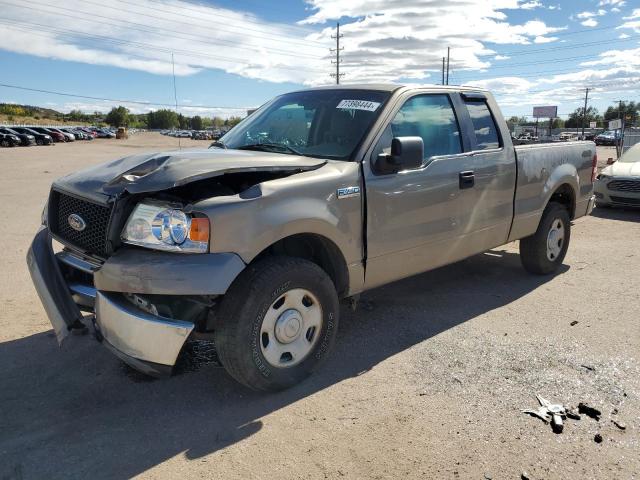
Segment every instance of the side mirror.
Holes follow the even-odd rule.
[[[392,173],[404,170],[415,169],[421,167],[423,163],[424,153],[424,143],[421,137],[413,136],[415,137],[396,137],[392,139],[390,155],[383,153],[379,154],[376,162],[376,169],[381,173]]]

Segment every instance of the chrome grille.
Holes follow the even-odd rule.
[[[111,207],[101,205],[58,192],[54,191],[52,196],[50,208],[50,227],[53,233],[70,245],[103,257],[107,255],[106,250],[108,228],[111,212]],[[68,217],[73,214],[81,216],[87,226],[82,231],[78,231],[71,227]]]
[[[629,192],[640,193],[640,180],[613,180],[606,185],[609,190],[616,191]]]

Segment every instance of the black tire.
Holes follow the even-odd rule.
[[[569,212],[564,205],[552,202],[547,205],[544,211],[536,233],[533,235],[520,240],[520,257],[523,266],[528,272],[541,275],[545,275],[550,274],[556,271],[562,263],[566,254],[570,240],[571,229]],[[553,226],[557,227],[558,221],[562,222],[564,229],[564,236],[560,247],[560,251],[556,254],[552,254],[552,258],[548,258],[548,249],[547,244],[549,235]]]
[[[304,380],[321,364],[333,347],[337,333],[339,316],[339,303],[334,284],[325,272],[315,264],[304,259],[282,256],[272,256],[250,265],[239,275],[223,298],[217,317],[218,321],[214,335],[216,348],[221,362],[229,374],[239,382],[252,389],[262,391],[279,391],[290,387]],[[262,346],[265,339],[261,330],[267,310],[282,300],[292,289],[305,289],[315,297],[320,305],[322,322],[319,331],[313,331],[314,342],[309,353],[293,366],[274,366],[263,355]]]
[[[37,139],[36,142],[37,145],[40,146],[44,145],[44,141],[41,139]]]
[[[11,146],[9,140],[3,139],[4,140],[0,141],[0,146],[5,147],[7,147]]]

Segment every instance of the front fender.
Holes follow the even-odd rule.
[[[338,199],[337,190],[346,187],[356,186],[361,188],[357,162],[328,162],[319,169],[256,185],[253,194],[211,198],[194,206],[194,210],[206,213],[212,224],[211,252],[235,252],[248,264],[261,252],[281,239],[292,235],[305,233],[321,235],[335,243],[342,253],[348,265],[362,261],[362,199],[359,193]]]

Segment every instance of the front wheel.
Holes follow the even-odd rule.
[[[520,240],[520,258],[525,269],[531,273],[543,275],[550,274],[557,270],[562,263],[567,251],[570,239],[570,218],[567,210],[563,205],[551,202],[544,210],[541,221],[535,234]]]
[[[329,353],[335,340],[338,326],[339,305],[336,290],[329,276],[317,265],[304,259],[281,256],[267,258],[247,267],[235,281],[223,299],[219,313],[219,321],[215,333],[215,343],[221,362],[229,374],[239,382],[255,390],[274,391],[285,389],[297,384],[311,374]]]

